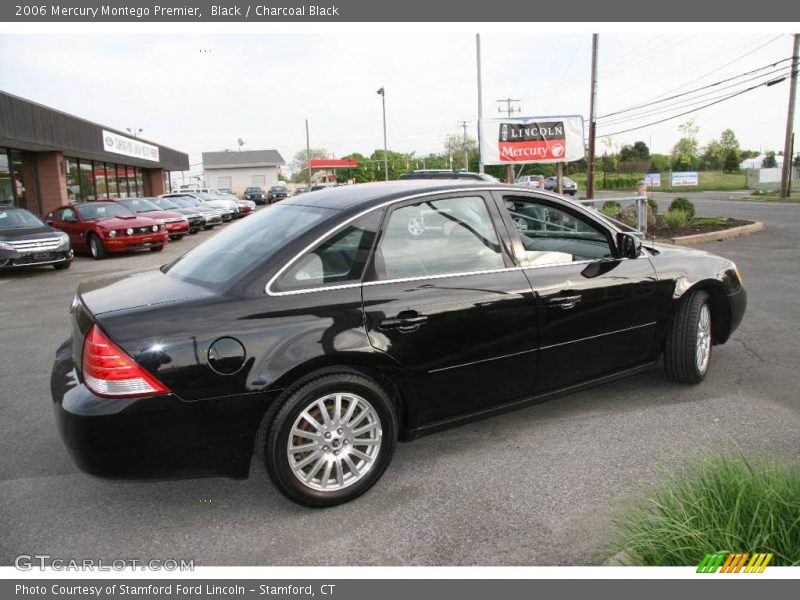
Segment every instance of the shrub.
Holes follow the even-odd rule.
[[[602,212],[605,214],[611,214],[611,210],[615,212],[612,214],[618,214],[621,210],[621,204],[616,201],[605,201],[602,207]]]
[[[672,202],[669,207],[668,211],[680,210],[688,213],[690,219],[695,216],[695,209],[693,203],[684,197],[676,197]]]
[[[612,550],[625,552],[630,562],[637,565],[660,566],[697,566],[706,554],[721,551],[774,553],[772,565],[799,565],[800,561],[800,477],[796,466],[790,467],[776,460],[749,462],[743,455],[733,459],[720,457],[696,463],[681,475],[665,475],[647,501],[629,511],[615,522],[619,538]]]
[[[687,226],[690,220],[690,215],[686,211],[670,208],[670,210],[660,215],[659,219],[661,225],[673,232],[679,231]]]
[[[651,197],[648,197],[647,202],[650,209],[650,210],[654,216],[659,214],[658,213],[658,206],[657,202]]]

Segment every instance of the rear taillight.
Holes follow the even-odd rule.
[[[109,339],[96,325],[92,325],[87,334],[84,342],[82,366],[84,382],[91,391],[98,395],[108,397],[123,397],[146,396],[170,393],[170,390],[149,373]]]

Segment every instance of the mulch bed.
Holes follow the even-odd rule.
[[[700,226],[690,225],[679,230],[674,231],[668,228],[657,225],[648,230],[648,236],[653,236],[659,238],[671,238],[704,233],[719,231],[741,226],[752,224],[753,221],[728,218],[724,224],[716,225],[702,225]]]

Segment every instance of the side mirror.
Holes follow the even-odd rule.
[[[46,225],[51,226],[53,225],[53,223],[52,219],[48,219],[45,221]]]
[[[640,238],[629,233],[620,233],[618,236],[618,243],[619,253],[621,258],[637,258],[641,252],[642,243]]]

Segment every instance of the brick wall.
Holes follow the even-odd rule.
[[[145,193],[146,196],[157,196],[165,193],[164,184],[164,173],[163,169],[143,169],[143,174]]]
[[[34,154],[38,179],[38,186],[26,180],[26,190],[36,190],[39,202],[33,203],[29,200],[27,202],[31,210],[40,210],[42,216],[58,207],[68,203],[65,175],[62,169],[64,155],[60,152],[39,152]]]

